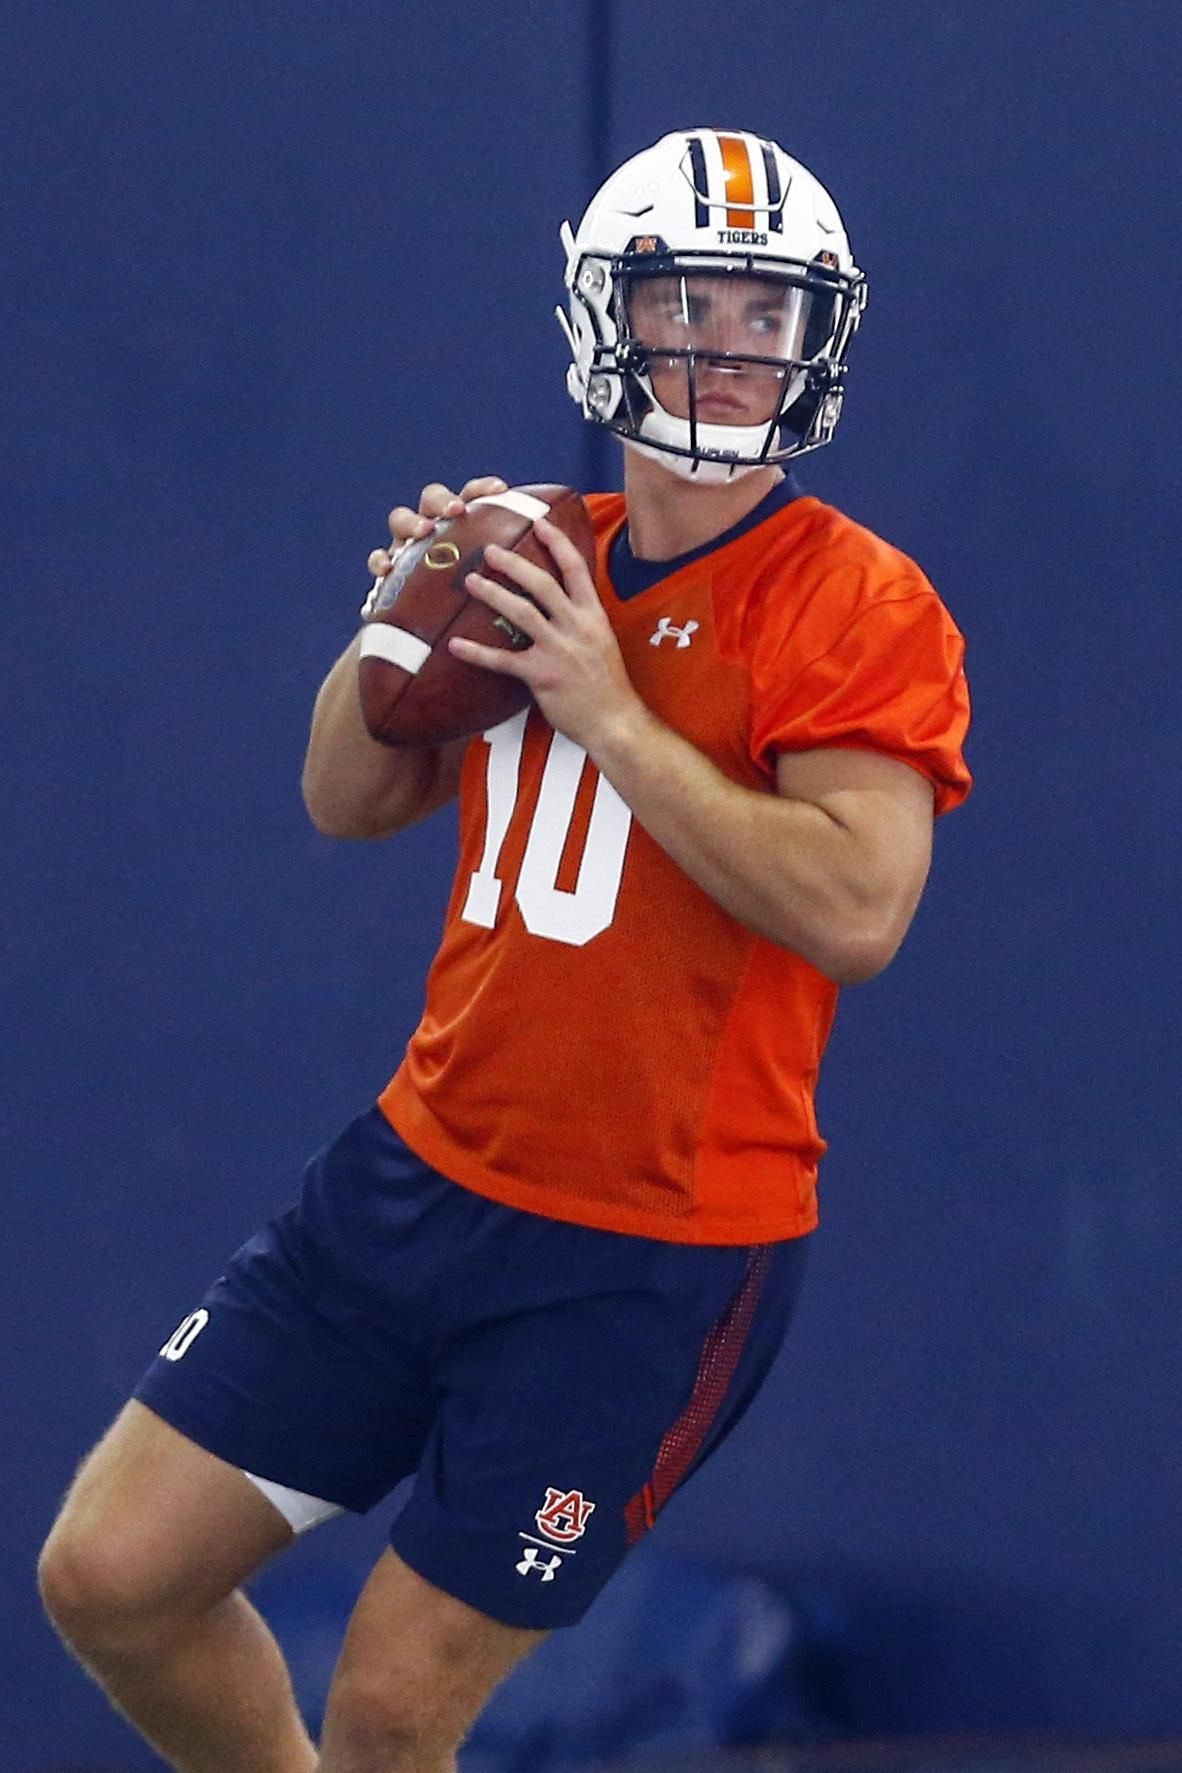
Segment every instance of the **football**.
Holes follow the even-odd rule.
[[[523,596],[519,586],[485,566],[485,548],[498,544],[553,573],[554,560],[532,530],[535,519],[545,517],[568,536],[594,571],[594,537],[589,513],[581,497],[567,486],[526,485],[472,501],[462,516],[438,522],[431,534],[400,549],[375,598],[362,635],[359,664],[360,701],[366,727],[374,738],[390,746],[437,745],[479,733],[505,721],[529,702],[530,689],[519,679],[456,659],[446,645],[454,634],[506,650],[521,650],[533,644],[519,628],[469,593],[464,582],[471,571],[479,572]]]

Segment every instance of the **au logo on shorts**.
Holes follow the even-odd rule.
[[[580,1491],[547,1486],[545,1503],[535,1513],[534,1519],[542,1538],[526,1545],[515,1567],[519,1575],[538,1574],[544,1583],[553,1581],[564,1563],[564,1556],[555,1551],[553,1556],[540,1556],[541,1549],[549,1553],[555,1547],[563,1548],[566,1556],[576,1556],[572,1543],[583,1536],[596,1504],[588,1501]],[[522,1532],[517,1535],[523,1541],[533,1540],[532,1534]]]
[[[596,1504],[586,1500],[579,1490],[564,1491],[547,1485],[545,1504],[535,1513],[535,1520],[540,1532],[552,1541],[567,1545],[582,1537],[585,1532],[590,1515],[594,1512]]]

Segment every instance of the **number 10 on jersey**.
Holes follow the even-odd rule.
[[[631,826],[631,812],[611,784],[598,774],[583,854],[573,892],[557,888],[557,875],[574,813],[577,793],[587,759],[585,750],[557,731],[551,739],[522,862],[513,893],[526,928],[532,935],[580,947],[610,926],[615,913]],[[504,884],[495,871],[518,798],[523,743],[528,714],[527,710],[482,735],[488,747],[486,785],[487,821],[482,859],[471,878],[461,916],[467,921],[491,929],[496,922]]]

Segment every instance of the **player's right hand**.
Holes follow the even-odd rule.
[[[439,520],[460,516],[470,501],[508,490],[505,480],[495,475],[470,479],[457,494],[441,483],[430,483],[422,491],[417,510],[401,505],[390,511],[388,521],[391,537],[391,546],[375,548],[368,556],[367,568],[379,581],[388,574],[398,551],[409,542],[419,540],[430,532]]]

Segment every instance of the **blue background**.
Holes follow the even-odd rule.
[[[804,465],[805,484],[915,555],[970,638],[977,793],[939,832],[932,886],[902,954],[885,977],[844,997],[822,1087],[825,1223],[797,1330],[746,1431],[667,1512],[661,1546],[849,1595],[854,1636],[840,1702],[850,1732],[1036,1725],[1125,1732],[1182,1730],[1178,1111],[1177,554],[1180,19],[1175,4],[925,0],[514,6],[196,0],[10,1],[0,25],[4,344],[3,754],[7,813],[0,1234],[4,1331],[0,1645],[7,1758],[156,1765],[64,1658],[34,1609],[32,1561],[73,1467],[230,1249],[291,1194],[304,1158],[384,1083],[415,1020],[453,862],[450,813],[396,844],[350,848],[313,833],[297,793],[308,714],[320,677],[349,637],[387,509],[436,476],[607,483],[617,463],[564,397],[557,229],[610,166],[670,129],[704,122],[773,134],[833,189],[872,289],[837,445]],[[378,1517],[300,1549],[306,1571],[361,1570],[384,1535]]]

